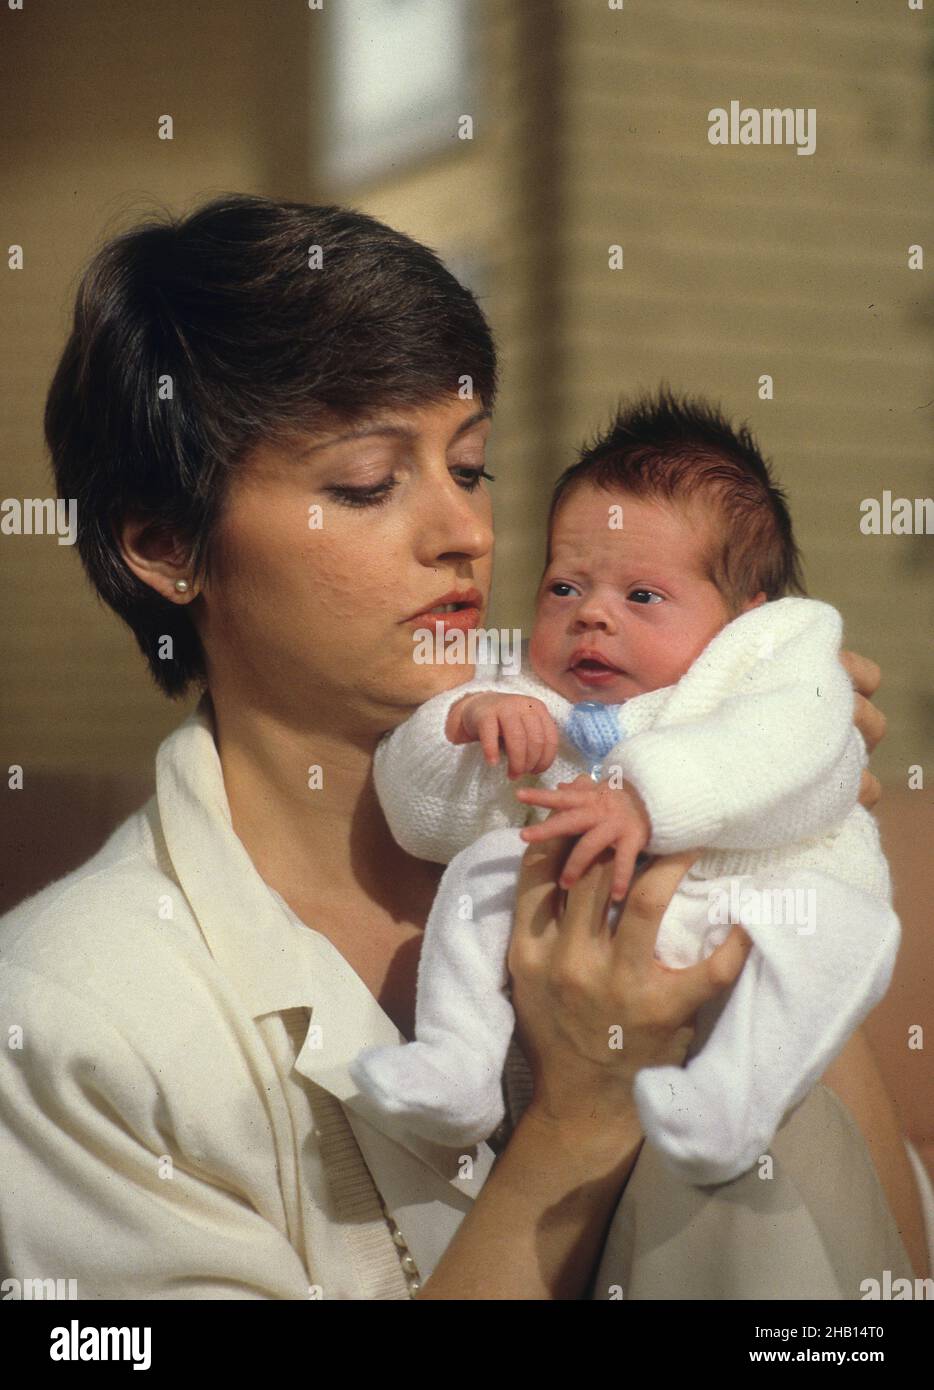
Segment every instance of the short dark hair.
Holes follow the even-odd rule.
[[[497,385],[496,351],[489,325],[472,292],[457,281],[431,249],[361,212],[334,205],[320,206],[228,193],[177,219],[164,211],[105,243],[87,266],[77,291],[73,325],[48,393],[44,424],[59,496],[77,499],[77,546],[97,594],[131,627],[160,689],[174,698],[205,677],[203,653],[188,607],[167,601],[134,575],[120,553],[114,528],[133,509],[177,533],[189,550],[192,579],[204,578],[210,570],[211,542],[232,471],[250,449],[392,405],[404,408],[434,403],[465,388],[492,409]],[[163,634],[173,637],[173,660],[161,660],[156,649]],[[160,378],[171,377],[171,399],[160,399]]]
[[[656,393],[644,393],[629,404],[621,404],[610,426],[580,448],[578,461],[563,472],[555,485],[548,517],[549,555],[552,527],[558,510],[571,493],[584,484],[675,502],[696,498],[707,503],[720,525],[705,557],[707,573],[735,615],[746,601],[764,591],[769,601],[789,593],[806,594],[787,501],[747,425],[734,429],[719,407],[700,397],[677,396],[664,384]]]

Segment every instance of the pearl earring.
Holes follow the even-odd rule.
[[[180,593],[186,593],[189,589],[189,584],[187,580],[183,579],[177,579],[174,584],[175,590]]]

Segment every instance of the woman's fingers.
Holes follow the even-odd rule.
[[[871,752],[885,735],[887,726],[886,716],[861,694],[857,693],[854,697],[854,721],[864,738],[867,748]]]
[[[879,779],[869,772],[868,769],[863,769],[858,800],[860,805],[867,809],[871,809],[880,801],[882,794],[882,787]]]
[[[676,978],[673,982],[682,1008],[692,1015],[704,1004],[714,997],[737,978],[752,947],[752,941],[740,925],[735,925],[726,940],[707,958],[690,967],[672,972]]]
[[[556,920],[561,891],[557,885],[560,869],[568,850],[568,843],[561,839],[529,846],[523,857],[517,883],[516,902],[511,946],[540,937],[551,922]]]
[[[583,949],[584,942],[600,935],[605,930],[614,865],[612,857],[605,850],[567,892],[565,907],[561,922],[562,947],[569,953]]]
[[[856,691],[866,697],[871,697],[879,689],[882,674],[879,666],[870,659],[852,651],[840,650],[839,659],[849,675]]]
[[[731,984],[738,976],[753,946],[752,940],[742,926],[736,924],[732,929],[728,937],[703,963],[707,966],[709,979],[714,992],[721,987]]]
[[[685,874],[699,856],[699,851],[686,851],[654,860],[633,878],[614,938],[614,954],[620,963],[624,962],[633,968],[641,968],[654,959],[654,947],[659,926],[674,893]]]

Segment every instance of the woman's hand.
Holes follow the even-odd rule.
[[[693,1035],[696,1010],[736,979],[752,944],[739,926],[711,956],[691,968],[670,971],[653,956],[658,927],[675,890],[697,854],[685,853],[657,858],[635,876],[616,928],[611,934],[606,918],[613,873],[613,859],[605,852],[564,896],[556,885],[571,839],[534,843],[525,854],[519,880],[514,926],[507,959],[520,1044],[533,1075],[534,1091],[529,1109],[545,1122],[571,1131],[580,1126],[631,1127],[634,1110],[631,1087],[637,1071],[646,1066],[682,1063]]]
[[[841,650],[839,657],[855,688],[854,723],[862,735],[870,754],[885,735],[887,722],[884,714],[870,702],[881,682],[881,670],[875,662],[854,652]],[[859,801],[865,808],[870,809],[878,802],[882,794],[881,783],[869,770],[863,770]]]

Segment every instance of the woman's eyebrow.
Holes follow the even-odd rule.
[[[361,422],[358,426],[338,435],[332,436],[306,448],[300,455],[301,459],[321,449],[348,440],[375,436],[413,438],[418,432],[414,426],[380,422],[379,419]],[[484,420],[492,417],[492,409],[483,409],[468,417],[457,427],[449,442],[452,443],[477,424]]]
[[[477,424],[487,419],[491,419],[493,413],[491,408],[487,408],[479,411],[468,417],[458,426],[451,438],[450,442],[452,443]]]

